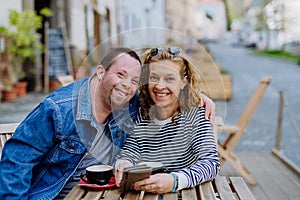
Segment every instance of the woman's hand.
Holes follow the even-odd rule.
[[[173,190],[174,183],[174,179],[172,175],[167,173],[157,173],[159,174],[151,175],[150,178],[139,181],[134,184],[134,189],[143,191],[150,192],[157,194],[161,194],[171,192],[172,188]]]
[[[120,187],[120,184],[122,179],[124,168],[131,166],[132,166],[134,165],[130,162],[125,160],[123,161],[123,160],[116,163],[118,164],[116,164],[114,173],[116,182],[116,186],[119,187]]]
[[[205,106],[205,119],[210,120],[212,127],[214,123],[215,113],[215,103],[209,98],[205,95],[201,93],[200,95],[201,99],[199,103],[199,107]]]

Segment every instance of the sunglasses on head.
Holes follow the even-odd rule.
[[[181,49],[180,47],[172,46],[170,47],[166,48],[168,49],[162,48],[154,48],[150,50],[150,57],[153,57],[157,55],[163,51],[167,51],[170,54],[174,56],[176,56],[180,54],[182,50]]]
[[[168,47],[167,49],[163,48],[154,48],[150,50],[150,58],[155,56],[162,52],[162,51],[166,51],[170,54],[174,56],[178,56],[182,51],[180,47],[172,46]],[[187,66],[189,65],[185,62],[187,61],[185,59],[184,62],[186,69],[185,67],[186,73],[185,71],[185,76],[189,76],[188,70]]]

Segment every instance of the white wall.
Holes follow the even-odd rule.
[[[183,0],[166,0],[166,21],[168,28],[176,30],[188,37],[196,39],[205,38],[213,39],[217,39],[222,36],[226,29],[226,20],[224,6],[223,2],[215,1]],[[213,18],[213,22],[206,17],[205,13],[209,13]]]
[[[100,22],[100,30],[101,42],[104,43],[112,36],[110,35],[115,35],[117,31],[116,12],[115,7],[116,9],[115,0],[98,0],[96,5],[92,5],[90,0],[69,0],[70,7],[70,30],[70,44],[74,46],[76,50],[75,54],[79,54],[79,61],[87,50],[93,50],[98,47],[94,47],[94,25],[93,10],[96,10],[101,17]],[[110,12],[110,27],[108,22],[104,20],[106,13],[106,8],[108,8]],[[89,7],[88,21],[86,26],[85,15],[85,5],[88,5]],[[88,46],[87,41],[86,32],[85,28],[87,25],[89,32],[90,43]],[[105,45],[101,46],[105,48]]]
[[[195,19],[197,28],[199,26],[201,38],[216,39],[222,38],[226,30],[226,17],[224,5],[222,2],[213,2],[215,3],[203,4],[199,4],[197,8],[198,14],[196,18]],[[211,16],[213,20],[211,20],[206,17],[206,13],[207,13]]]
[[[285,7],[285,30],[281,36],[280,37],[281,42],[284,43],[293,41],[297,41],[300,42],[300,1],[298,0],[286,0],[284,1]]]
[[[4,26],[8,26],[9,24],[8,20],[9,11],[10,9],[14,9],[18,11],[21,11],[22,9],[22,1],[20,0],[0,0],[0,25]]]
[[[158,0],[154,1],[150,0],[145,1],[135,0],[119,0],[119,23],[121,28],[122,44],[124,46],[135,48],[147,47],[165,43],[165,34],[162,30],[165,26],[165,13],[164,0]]]
[[[85,5],[84,1],[80,0],[70,0],[69,2],[71,7],[70,12],[70,24],[70,37],[69,39],[71,44],[75,46],[80,50],[86,50],[86,45],[85,26],[85,20],[84,5]]]

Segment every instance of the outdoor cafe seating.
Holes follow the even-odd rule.
[[[259,84],[242,113],[235,124],[226,124],[226,123],[222,126],[218,126],[217,129],[218,132],[221,133],[217,141],[218,145],[218,150],[221,161],[221,165],[224,161],[228,161],[243,177],[247,182],[253,185],[256,185],[256,182],[247,169],[234,154],[233,151],[241,137],[246,132],[246,128],[253,115],[257,108],[266,90],[272,79],[271,77],[265,77],[261,79]],[[228,133],[227,137],[221,141],[220,136],[226,133]]]
[[[230,177],[228,181],[225,176],[219,176],[212,181],[206,182],[197,186],[198,187],[183,190],[178,193],[169,193],[163,194],[163,200],[177,200],[180,196],[184,200],[214,200],[218,199],[225,200],[254,200],[255,198],[244,181],[242,177]],[[106,200],[119,200],[120,198],[124,200],[158,200],[158,194],[149,193],[133,191],[128,192],[123,195],[121,195],[119,188],[114,187],[107,189],[90,189],[87,187],[76,185],[65,198],[65,200],[78,200],[82,199],[93,200],[97,200],[101,199]]]
[[[218,176],[212,181],[206,182],[197,186],[198,187],[182,190],[180,194],[183,200],[197,200],[201,199],[208,200],[215,200],[216,198],[229,200],[231,199],[250,200],[255,199],[252,193],[248,187],[246,183],[242,177],[229,177],[228,179],[224,176]],[[85,187],[78,185],[76,185],[65,198],[66,199],[74,200],[79,199],[86,199],[90,200],[97,199],[112,200],[119,199],[121,194],[119,188],[113,187],[106,189],[101,189]],[[0,156],[5,142],[11,137],[19,124],[20,123],[12,123],[8,124],[0,124],[0,137],[1,141],[0,150]],[[126,200],[138,199],[151,200],[158,199],[158,195],[150,193],[138,192],[131,191],[124,194],[122,199]],[[163,195],[163,200],[167,199],[174,200],[178,199],[178,193],[168,193]],[[218,116],[217,119],[221,120]]]

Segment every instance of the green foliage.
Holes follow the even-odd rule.
[[[49,17],[53,15],[53,12],[51,11],[52,10],[46,7],[42,9],[41,8],[40,13],[41,15],[47,17]]]
[[[281,59],[288,60],[296,62],[300,61],[300,55],[292,55],[291,53],[281,50],[265,50],[261,51],[254,51],[253,53],[256,55],[260,55],[273,57]]]
[[[52,15],[52,11],[47,8],[41,9],[40,16],[33,10],[26,10],[19,12],[15,10],[9,10],[9,27],[0,26],[0,34],[4,37],[9,41],[9,45],[5,47],[4,51],[12,55],[13,61],[6,66],[14,69],[12,70],[6,70],[9,71],[13,71],[18,79],[24,78],[25,74],[22,68],[22,63],[28,60],[35,61],[36,53],[38,51],[42,52],[43,46],[38,35],[36,31],[42,27],[43,16],[48,17]]]
[[[40,42],[39,37],[36,33],[38,29],[42,28],[42,16],[48,17],[52,15],[52,11],[48,8],[43,8],[40,12],[41,15],[39,15],[33,10],[25,10],[21,12],[14,10],[9,10],[9,22],[10,26],[9,28],[0,26],[0,32],[9,37],[12,38],[13,42],[8,48],[8,52],[11,52],[15,56],[23,61],[27,59],[34,61],[35,59],[35,51],[38,50],[42,51],[43,47],[42,43]]]
[[[220,73],[224,75],[226,74],[230,74],[230,73],[227,69],[221,68]]]
[[[42,45],[39,41],[39,39],[35,31],[42,27],[42,17],[38,15],[35,11],[31,10],[26,10],[22,12],[18,12],[14,10],[10,10],[9,15],[9,23],[12,30],[9,30],[8,35],[10,37],[13,39],[13,44],[8,47],[8,51],[23,61],[27,59],[35,60],[35,50],[37,49],[42,50]]]

